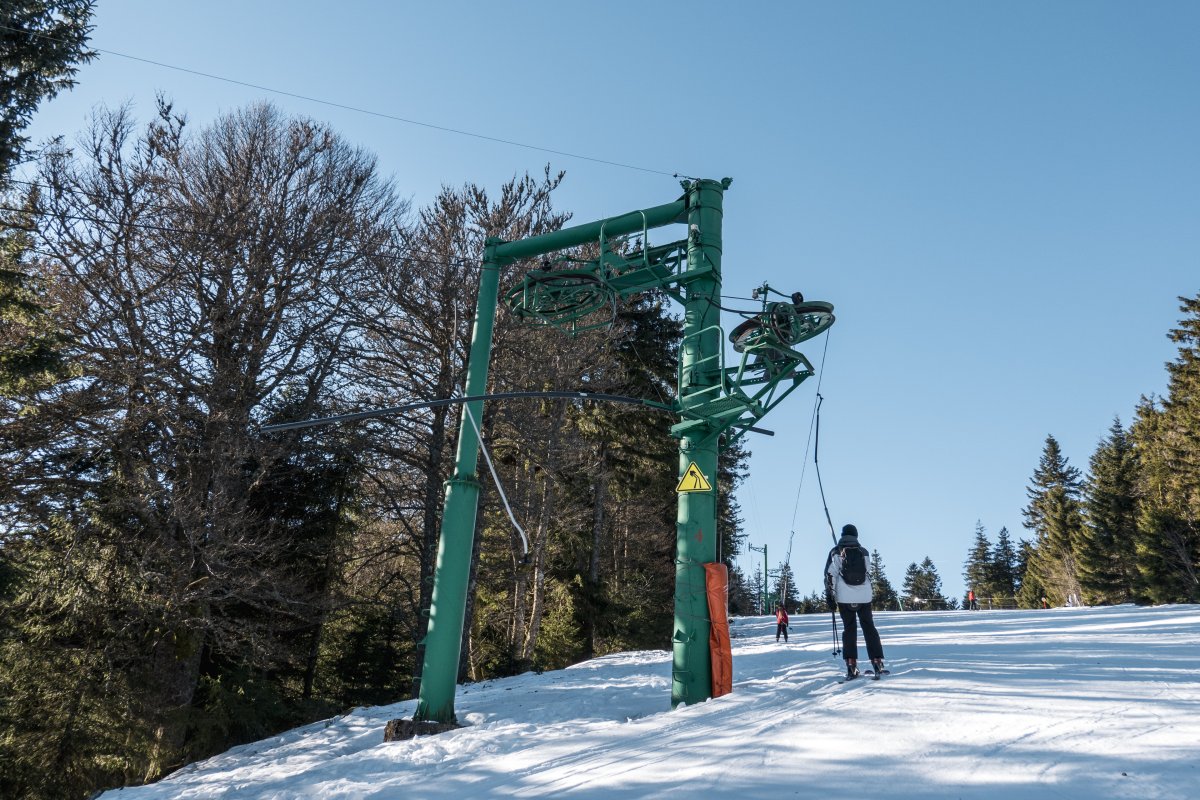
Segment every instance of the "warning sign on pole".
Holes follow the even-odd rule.
[[[694,462],[690,462],[677,487],[677,492],[683,493],[692,492],[707,492],[712,491],[712,485],[699,469]]]

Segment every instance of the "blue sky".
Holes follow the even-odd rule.
[[[898,586],[909,563],[932,556],[949,594],[962,595],[962,564],[978,519],[993,537],[1002,525],[1020,537],[1025,490],[1048,433],[1058,438],[1071,462],[1081,469],[1116,414],[1128,423],[1140,395],[1163,391],[1179,296],[1200,293],[1200,5],[1184,2],[636,3],[178,2],[100,0],[92,46],[109,51],[80,71],[78,88],[44,105],[29,132],[38,139],[81,131],[90,108],[129,101],[144,119],[161,91],[200,126],[221,113],[265,97],[287,111],[328,121],[349,140],[376,154],[403,194],[422,205],[443,186],[473,181],[489,187],[549,163],[568,172],[557,202],[582,222],[674,200],[680,189],[670,173],[735,180],[725,199],[724,292],[744,296],[763,281],[837,306],[822,382],[821,472],[834,523],[855,522]],[[761,424],[777,435],[752,439],[751,477],[740,493],[751,543],[768,545],[774,568],[794,531],[791,562],[802,590],[818,587],[829,536],[811,467],[803,461],[817,383],[813,378]],[[393,116],[645,168],[622,168],[439,131],[135,61],[114,52]],[[805,351],[816,364],[824,341],[816,340]],[[740,559],[751,572],[759,555]]]

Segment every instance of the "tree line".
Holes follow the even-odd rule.
[[[1128,427],[1116,417],[1089,458],[1087,475],[1072,465],[1053,435],[1048,435],[1027,489],[1028,505],[1023,509],[1024,525],[1033,535],[1013,548],[1004,528],[992,549],[980,524],[964,568],[964,580],[978,595],[1012,598],[1017,606],[1029,608],[1045,604],[1200,603],[1200,297],[1179,297],[1181,318],[1167,335],[1177,346],[1177,357],[1167,364],[1167,388],[1164,396],[1143,396]]]
[[[730,601],[731,613],[742,615],[771,614],[776,604],[780,604],[790,613],[827,613],[833,609],[824,592],[813,588],[808,595],[801,596],[790,563],[784,561],[764,579],[762,567],[757,565],[753,574],[747,577],[739,571],[735,578],[731,578]],[[878,549],[873,549],[870,554],[869,576],[874,592],[874,608],[881,610],[946,610],[958,608],[957,600],[944,596],[940,575],[931,558],[927,556],[919,563],[914,561],[908,566],[902,586],[898,591],[887,576],[885,565]]]

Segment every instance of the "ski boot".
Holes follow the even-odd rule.
[[[873,676],[874,680],[879,680],[882,674],[887,674],[887,671],[884,667],[884,660],[881,658],[871,659]]]
[[[846,659],[847,668],[847,672],[844,680],[851,680],[857,678],[860,674],[856,665],[856,659]]]

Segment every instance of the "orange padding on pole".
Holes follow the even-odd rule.
[[[705,563],[707,599],[710,621],[710,635],[709,640],[711,657],[712,697],[718,697],[732,692],[732,661],[728,619],[726,613],[728,589],[728,567],[723,563]]]

